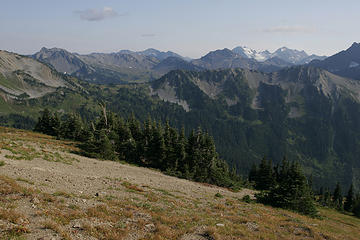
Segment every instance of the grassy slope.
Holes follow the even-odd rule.
[[[46,191],[46,187],[51,187],[52,179],[46,179],[41,182],[29,180],[29,176],[18,170],[18,177],[9,178],[10,171],[6,170],[8,165],[15,166],[23,160],[30,164],[38,159],[43,159],[44,166],[47,161],[57,162],[58,169],[71,163],[74,168],[78,168],[76,159],[68,159],[68,152],[77,150],[74,142],[59,141],[47,136],[31,132],[0,127],[0,147],[2,155],[6,154],[0,169],[0,239],[32,239],[40,237],[55,235],[64,239],[88,239],[92,236],[101,239],[286,239],[357,239],[360,234],[360,219],[345,215],[332,210],[320,209],[321,219],[314,219],[291,212],[258,204],[242,202],[235,194],[222,189],[222,196],[216,198],[214,194],[201,196],[195,194],[181,195],[179,189],[171,192],[164,189],[155,188],[150,182],[147,186],[134,183],[136,179],[126,179],[105,177],[101,180],[117,184],[117,188],[109,187],[102,190],[111,190],[114,194],[96,196],[78,192],[53,190],[52,192]],[[196,184],[198,190],[212,189],[207,186]],[[117,197],[116,193],[121,193],[123,197]],[[163,181],[167,181],[166,175]],[[89,164],[93,164],[89,159]]]

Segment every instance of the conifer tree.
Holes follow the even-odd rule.
[[[259,201],[277,207],[294,210],[304,214],[313,216],[316,215],[316,209],[313,200],[313,196],[306,178],[302,172],[300,165],[298,163],[294,163],[290,164],[285,157],[282,162],[281,168],[279,174],[279,182],[272,187],[271,187],[269,192],[264,194],[263,196],[259,196]]]
[[[256,188],[260,190],[268,190],[274,185],[275,181],[273,172],[272,163],[270,160],[268,162],[265,157],[264,157],[261,162],[258,169],[257,174]]]
[[[344,210],[350,212],[351,212],[354,206],[353,207],[354,203],[354,197],[353,188],[353,184],[351,184],[346,197],[344,204]]]
[[[360,218],[360,194],[357,194],[356,198],[355,196],[354,206],[352,212],[353,212],[355,216]]]
[[[68,115],[65,121],[62,125],[61,127],[62,131],[62,137],[66,138],[67,139],[78,140],[82,139],[80,135],[82,131],[83,125],[81,120],[79,116],[75,114],[70,114],[72,115]]]
[[[116,160],[117,158],[114,151],[113,146],[108,137],[106,134],[106,130],[104,129],[100,131],[98,140],[97,141],[97,153],[99,158],[109,160]]]
[[[60,117],[58,113],[54,113],[50,119],[50,135],[58,137],[60,137],[61,133],[61,122]]]
[[[257,167],[255,163],[253,163],[253,164],[249,173],[249,174],[248,178],[249,182],[255,182],[257,181],[257,177],[258,171]]]
[[[329,189],[327,189],[324,194],[324,206],[331,206],[331,194]]]
[[[332,199],[333,206],[337,209],[340,210],[343,208],[343,199],[341,191],[341,188],[339,182],[337,182],[337,184],[334,190],[334,191]]]
[[[185,135],[185,131],[184,127],[182,127],[179,134],[178,139],[176,142],[176,150],[175,148],[176,153],[176,157],[177,161],[176,166],[176,170],[180,172],[185,172],[186,170],[184,169],[186,162],[185,163],[186,155],[186,149],[187,141]]]
[[[124,160],[133,163],[137,163],[136,146],[135,140],[133,138],[130,130],[128,126],[121,117],[119,121],[117,129],[117,134],[118,136],[116,144],[116,150],[118,154],[120,160]]]
[[[50,113],[49,109],[45,108],[43,112],[41,117],[39,117],[38,121],[34,129],[34,131],[35,131],[46,134],[51,135],[53,135],[52,128],[52,120],[51,111]]]
[[[156,125],[156,122],[153,123],[152,132],[152,137],[149,144],[148,159],[148,164],[153,167],[158,169],[165,170],[164,167],[163,163],[165,156],[165,145],[163,133],[163,129],[161,125],[161,124]]]

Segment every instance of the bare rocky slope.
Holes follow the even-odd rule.
[[[31,58],[4,51],[0,51],[0,94],[5,98],[38,98],[54,91],[58,88],[64,87],[65,88],[73,88],[75,84],[70,82],[50,67],[42,63]]]

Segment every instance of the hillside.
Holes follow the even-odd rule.
[[[360,43],[354,42],[351,47],[345,50],[335,54],[321,61],[319,60],[315,60],[310,63],[310,65],[324,69],[340,76],[351,78],[355,79],[360,80]]]
[[[168,102],[176,103],[186,111],[187,117],[168,117],[172,120],[179,119],[192,127],[202,126],[214,136],[217,148],[221,156],[225,158],[229,163],[237,166],[240,171],[247,169],[244,174],[249,170],[252,163],[260,161],[263,156],[267,156],[277,163],[285,156],[293,160],[299,161],[305,166],[308,175],[312,174],[316,185],[327,185],[339,179],[346,187],[352,181],[359,187],[359,163],[357,159],[359,136],[357,132],[360,114],[359,94],[360,90],[360,85],[357,81],[340,77],[323,70],[310,67],[294,67],[270,74],[240,69],[197,72],[178,71],[169,73],[162,78],[152,83],[151,90],[153,94]]]
[[[4,51],[0,51],[0,89],[2,98],[6,100],[10,98],[16,99],[37,98],[56,91],[59,88],[67,88],[72,89],[78,87],[75,83],[66,78],[49,67],[33,59]]]
[[[244,195],[252,195],[253,191],[244,189],[239,192],[231,192],[225,189],[191,182],[167,176],[155,171],[119,163],[86,158],[74,154],[77,150],[75,143],[56,140],[47,136],[30,132],[4,128],[0,128],[1,149],[0,186],[0,238],[35,239],[179,239],[185,240],[196,239],[200,240],[215,239],[358,239],[360,220],[331,210],[320,209],[321,219],[314,219],[291,212],[253,203],[246,203],[241,200]]]

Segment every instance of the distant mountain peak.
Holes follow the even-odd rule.
[[[322,61],[315,61],[311,62],[312,65],[317,67],[322,68],[330,72],[338,75],[344,77],[360,80],[360,43],[354,42],[349,48],[345,50],[331,56],[327,58]]]
[[[271,52],[267,50],[261,51],[257,51],[248,47],[244,46],[235,47],[232,51],[237,54],[246,58],[254,59],[255,60],[260,62],[264,62],[275,57],[289,63],[290,64],[304,64],[316,59],[324,59],[324,57],[318,56],[313,54],[309,56],[304,50],[300,50],[292,49],[289,48],[284,46],[278,49],[272,53]]]
[[[226,58],[232,58],[237,56],[238,55],[229,49],[227,48],[223,48],[225,49],[220,49],[212,51],[211,51],[207,54],[204,56],[200,58],[202,59],[209,59]]]
[[[360,43],[355,42],[350,46],[353,47],[360,47]]]
[[[351,45],[352,46],[345,51],[352,51],[350,52],[356,51],[356,52],[360,51],[360,43],[357,43],[355,42]]]
[[[254,59],[261,62],[265,61],[269,58],[270,52],[266,50],[267,51],[263,51],[259,52],[251,48],[245,46],[241,46],[233,49],[232,51],[246,58]]]

